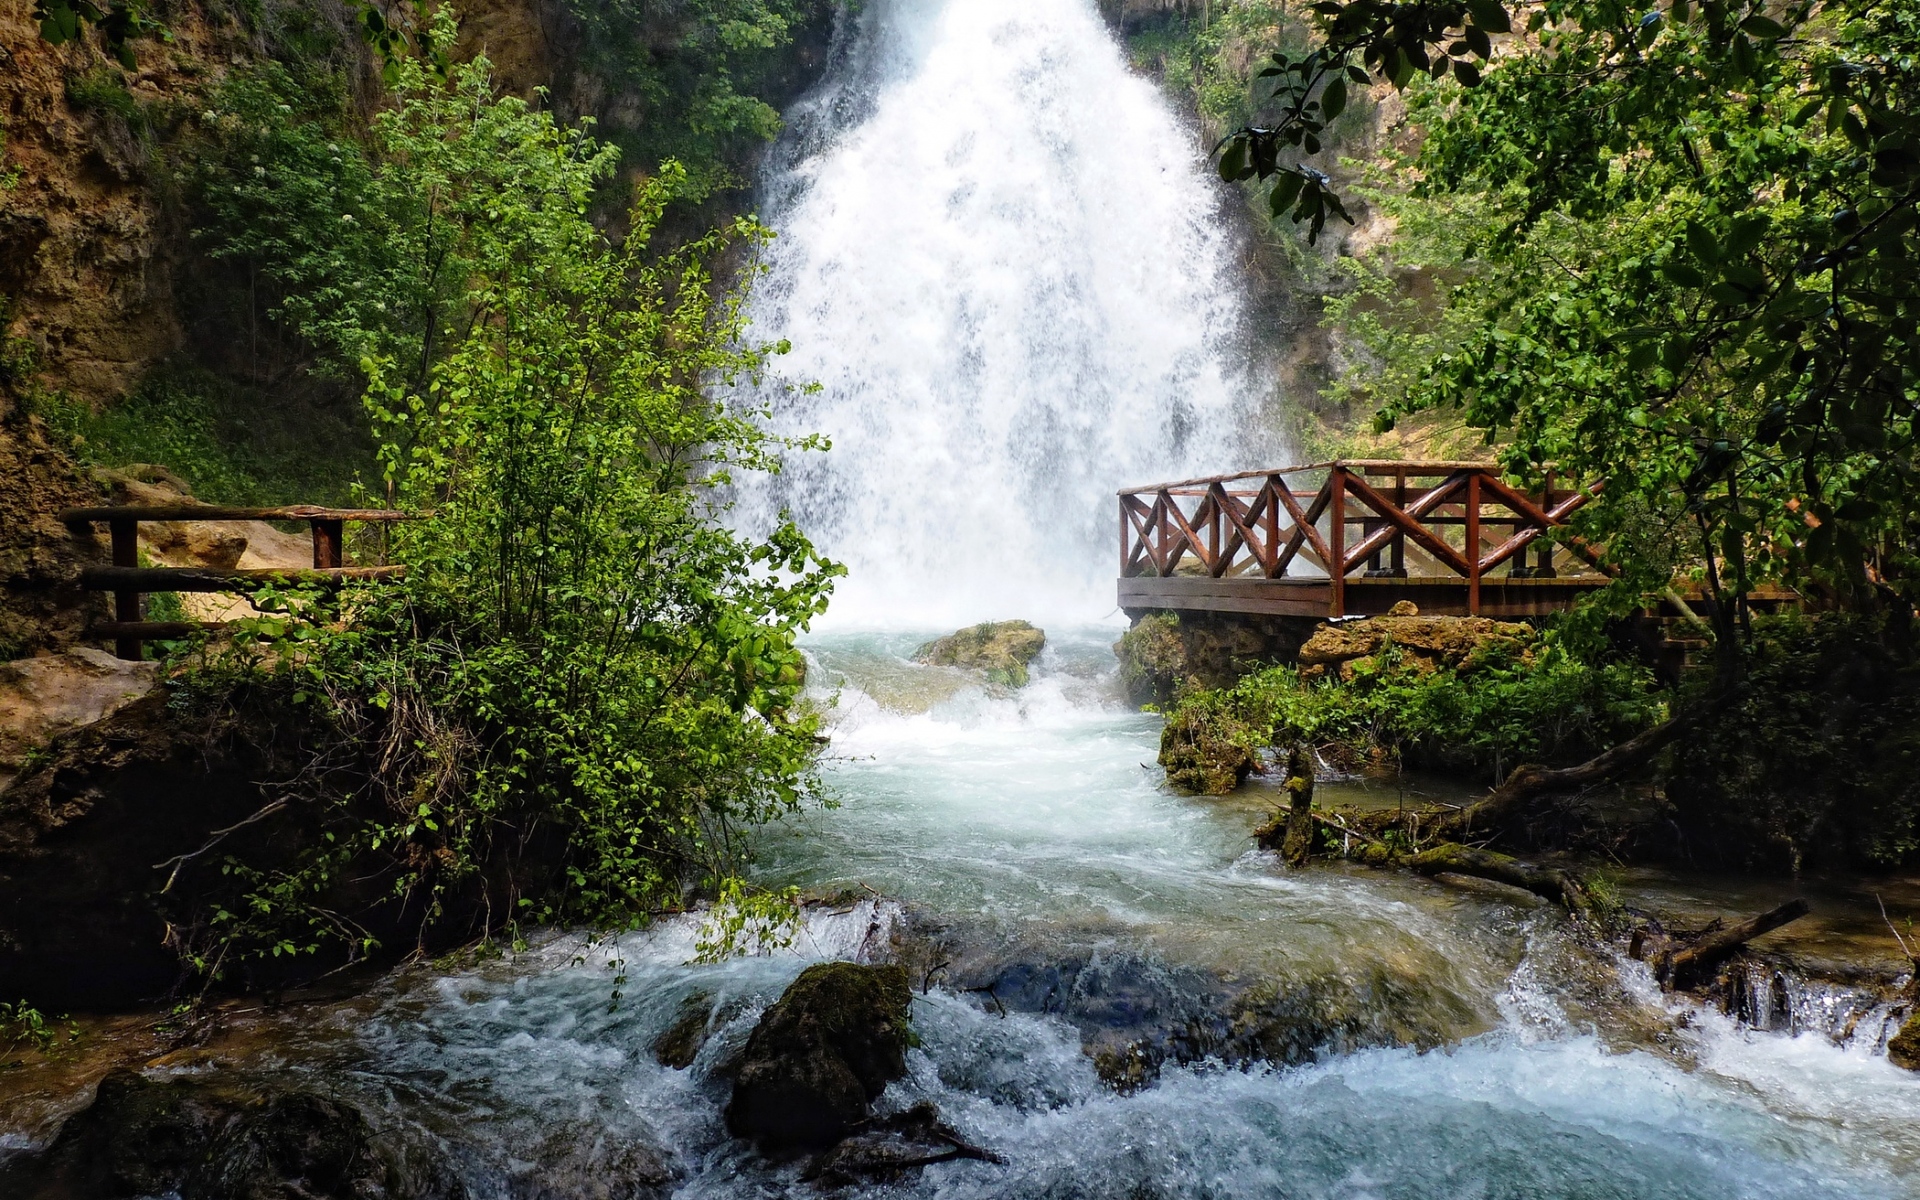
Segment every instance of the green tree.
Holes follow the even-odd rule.
[[[723,497],[733,472],[775,469],[784,446],[763,434],[759,414],[713,398],[784,347],[745,344],[739,294],[717,291],[708,265],[730,245],[767,236],[747,220],[662,254],[648,244],[684,173],[671,163],[638,194],[625,239],[616,247],[586,214],[589,189],[611,160],[592,139],[486,90],[484,61],[453,67],[443,83],[423,61],[397,63],[394,98],[348,211],[367,214],[361,262],[333,263],[321,245],[293,242],[323,280],[355,273],[370,294],[315,297],[289,274],[289,309],[342,351],[357,346],[391,500],[433,517],[396,528],[389,549],[409,569],[403,584],[357,588],[334,599],[264,595],[261,602],[306,612],[309,622],[260,621],[204,660],[187,685],[202,703],[225,704],[239,692],[287,710],[322,746],[276,804],[304,831],[293,850],[234,852],[177,923],[206,971],[241,957],[343,948],[355,954],[403,932],[426,940],[451,918],[494,925],[510,918],[628,925],[702,887],[740,897],[741,832],[812,797],[817,720],[799,699],[805,671],[794,638],[824,607],[838,567],[821,559],[791,522],[753,538],[725,526]],[[320,196],[320,183],[280,181],[288,196]],[[301,158],[321,181],[336,178],[331,159]]]
[[[1293,104],[1276,130],[1244,131],[1223,150],[1222,172],[1276,177],[1275,208],[1317,225],[1337,205],[1315,199],[1314,180],[1288,177],[1287,147],[1305,148],[1330,107],[1326,90],[1368,68],[1400,86],[1425,59],[1433,74],[1450,62],[1457,86],[1414,89],[1414,116],[1427,135],[1412,166],[1414,199],[1446,204],[1478,222],[1468,242],[1481,267],[1453,301],[1477,320],[1451,322],[1408,393],[1387,406],[1384,421],[1424,408],[1456,407],[1494,443],[1515,473],[1536,478],[1549,467],[1607,480],[1608,502],[1582,513],[1582,533],[1609,542],[1634,597],[1689,560],[1714,599],[1721,646],[1730,655],[1746,619],[1745,597],[1765,579],[1783,579],[1849,607],[1910,612],[1920,593],[1915,558],[1916,275],[1916,199],[1920,194],[1920,12],[1882,0],[1628,4],[1615,0],[1546,0],[1514,6],[1525,31],[1501,43],[1442,28],[1463,18],[1492,35],[1510,21],[1485,6],[1407,6],[1408,20],[1371,3],[1323,3],[1325,46],[1275,66]]]

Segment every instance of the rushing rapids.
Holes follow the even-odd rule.
[[[1235,352],[1240,319],[1227,250],[1188,138],[1145,82],[1128,75],[1089,0],[876,0],[846,33],[834,77],[799,110],[770,177],[768,214],[782,235],[756,327],[797,347],[784,369],[824,384],[816,396],[769,396],[785,429],[826,431],[836,443],[742,506],[792,505],[854,569],[832,629],[811,641],[814,697],[830,711],[829,808],[760,832],[760,878],[816,897],[787,949],[701,963],[699,914],[612,939],[554,933],[492,961],[415,968],[348,1002],[229,1014],[224,1038],[148,1066],[152,1079],[214,1078],[313,1089],[351,1102],[408,1145],[427,1148],[473,1198],[808,1195],[804,1160],[770,1160],[726,1133],[729,1070],[760,1013],[810,961],[899,961],[916,982],[907,1075],[881,1097],[883,1114],[929,1101],[962,1137],[990,1154],[848,1187],[846,1195],[943,1197],[1872,1198],[1920,1195],[1920,1079],[1885,1062],[1886,1009],[1832,990],[1754,982],[1741,1021],[1661,993],[1643,967],[1572,933],[1559,914],[1523,899],[1362,869],[1288,870],[1247,838],[1272,798],[1256,790],[1218,801],[1173,795],[1152,768],[1159,720],[1123,703],[1106,626],[1054,624],[1030,685],[1015,691],[911,659],[917,644],[964,618],[1098,616],[1106,609],[1110,496],[1117,485],[1265,456],[1257,442],[1231,442],[1259,372]],[[34,1148],[84,1096],[18,1095],[0,1149]]]

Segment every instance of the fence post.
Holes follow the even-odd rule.
[[[1328,484],[1330,490],[1329,509],[1330,516],[1329,547],[1331,561],[1328,565],[1331,588],[1331,616],[1345,616],[1344,578],[1345,572],[1345,514],[1344,510],[1345,480],[1344,468],[1337,465],[1330,469]]]
[[[344,521],[336,519],[316,519],[311,522],[314,567],[318,569],[338,568],[343,566]]]
[[[138,566],[137,520],[126,518],[114,518],[109,522],[113,566],[130,568]],[[143,618],[140,609],[140,594],[137,590],[121,588],[114,591],[116,623],[137,623]],[[121,659],[138,660],[142,658],[141,639],[121,633],[115,640],[115,655]]]
[[[1469,569],[1468,586],[1468,614],[1478,616],[1480,605],[1481,556],[1480,539],[1480,524],[1481,472],[1476,469],[1469,474],[1465,523],[1465,546]]]

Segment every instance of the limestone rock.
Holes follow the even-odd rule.
[[[1129,700],[1137,705],[1172,703],[1181,693],[1192,689],[1230,687],[1248,672],[1269,664],[1291,661],[1318,622],[1316,618],[1280,617],[1228,614],[1150,612],[1141,616],[1114,647]]]
[[[60,734],[103,719],[154,690],[158,679],[158,663],[125,661],[96,649],[77,647],[66,653],[0,662],[0,791],[4,791],[25,765],[30,753]]]
[[[1886,1052],[1888,1059],[1893,1065],[1909,1070],[1920,1071],[1920,1015],[1913,1015],[1908,1017],[1902,1027],[1887,1043]]]
[[[891,1081],[904,1074],[911,992],[906,972],[902,967],[833,962],[811,965],[762,1016],[748,1040],[725,1116],[730,1131],[769,1150],[818,1149],[841,1140],[868,1115],[869,1107]]]
[[[1029,680],[1028,665],[1044,648],[1045,633],[1024,620],[987,622],[961,630],[920,647],[915,654],[916,661],[936,665],[952,666],[983,671],[991,681],[1014,687],[1024,686]]]
[[[1468,672],[1490,655],[1501,652],[1516,658],[1524,657],[1537,636],[1531,625],[1479,617],[1419,616],[1415,614],[1379,616],[1357,621],[1328,622],[1320,626],[1299,650],[1300,676],[1307,681],[1333,674],[1344,680],[1352,679],[1354,661],[1378,655],[1390,641],[1416,670],[1432,670],[1442,666]]]
[[[84,640],[88,625],[109,615],[105,597],[79,587],[83,568],[106,560],[104,541],[87,529],[69,529],[56,518],[61,509],[99,504],[102,492],[55,444],[43,422],[20,411],[0,388],[0,513],[0,615],[0,659],[65,649]]]
[[[308,1197],[353,1197],[357,1200],[465,1200],[467,1191],[441,1155],[406,1138],[377,1129],[367,1113],[349,1102],[305,1090],[268,1093],[216,1077],[153,1079],[122,1068],[103,1077],[92,1105],[69,1118],[45,1153],[8,1163],[0,1182],[6,1195],[111,1197],[174,1194],[185,1200],[304,1200]]]

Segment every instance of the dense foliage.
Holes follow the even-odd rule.
[[[209,899],[176,922],[190,955],[216,973],[241,956],[333,949],[358,953],[402,933],[425,940],[525,919],[620,924],[684,903],[688,888],[739,889],[740,831],[809,797],[816,723],[798,699],[804,671],[793,637],[824,606],[835,568],[790,524],[754,539],[725,528],[715,497],[731,471],[773,469],[776,451],[750,413],[708,399],[707,388],[757,371],[772,348],[743,345],[737,298],[717,294],[708,267],[729,242],[765,236],[748,221],[662,254],[647,243],[681,175],[672,165],[639,193],[626,239],[616,248],[587,217],[590,192],[612,157],[589,137],[488,89],[485,60],[452,67],[443,83],[418,59],[405,60],[366,156],[276,154],[275,170],[235,183],[236,200],[285,217],[246,236],[285,281],[288,314],[318,343],[361,356],[389,499],[433,518],[397,526],[385,551],[409,567],[405,581],[327,596],[263,595],[260,601],[313,619],[252,622],[230,646],[196,651],[182,703],[285,712],[281,728],[304,728],[322,752],[302,760],[267,814],[305,830],[258,853],[230,852]],[[308,236],[345,216],[337,248]]]
[[[1584,759],[1661,720],[1666,702],[1649,673],[1628,663],[1593,666],[1549,636],[1531,651],[1516,655],[1496,647],[1457,669],[1426,667],[1392,650],[1350,663],[1349,678],[1303,680],[1295,666],[1279,666],[1250,674],[1229,690],[1190,694],[1169,715],[1169,724],[1179,724],[1191,708],[1246,732],[1257,745],[1280,746],[1306,742],[1331,760],[1355,767],[1368,762],[1481,773],[1496,784],[1519,762],[1567,763]]]
[[[616,92],[635,98],[641,107],[636,120],[620,122],[619,137],[629,158],[648,165],[671,157],[688,168],[688,188],[697,196],[745,183],[738,173],[746,153],[776,135],[781,118],[767,97],[791,88],[787,50],[799,33],[822,33],[833,5],[812,0],[572,0],[571,9],[585,30],[586,64]]]
[[[1660,775],[1697,863],[1798,871],[1803,865],[1835,868],[1857,863],[1878,868],[1911,861],[1920,849],[1920,672],[1910,654],[1891,647],[1870,620],[1830,616],[1817,621],[1790,619],[1758,622],[1745,686],[1672,755]],[[1697,681],[1690,703],[1702,704],[1709,682]]]

